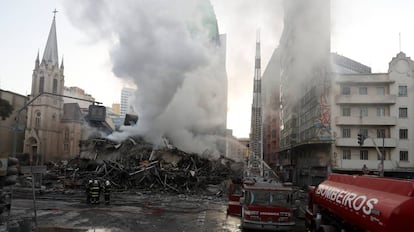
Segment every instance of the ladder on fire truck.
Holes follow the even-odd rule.
[[[262,177],[280,180],[278,176],[265,161],[256,155],[252,152],[251,152],[248,157],[248,158],[247,162],[245,166],[244,177]]]

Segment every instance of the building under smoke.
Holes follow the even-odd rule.
[[[280,118],[280,54],[278,49],[275,49],[264,71],[262,78],[262,93],[263,115],[263,156],[264,160],[270,167],[275,168],[279,165],[278,154],[279,150]]]
[[[219,34],[216,16],[210,1],[206,0],[179,0],[166,5],[164,0],[145,0],[143,1],[128,1],[124,3],[109,1],[97,5],[82,1],[74,2],[78,10],[71,15],[72,22],[88,33],[95,33],[94,38],[108,40],[113,45],[110,49],[110,57],[112,64],[112,71],[118,77],[137,86],[134,108],[139,116],[137,125],[121,133],[112,134],[111,138],[121,140],[133,135],[140,135],[153,144],[163,144],[161,138],[165,137],[178,148],[187,152],[202,153],[207,150],[211,153],[225,155],[225,144],[227,109],[227,76],[225,67],[226,51],[226,37]],[[90,17],[90,11],[92,7],[96,15],[105,15],[105,17]]]
[[[284,28],[280,42],[281,103],[281,122],[282,128],[280,136],[280,154],[279,159],[286,179],[290,180],[298,184],[305,184],[317,183],[325,177],[332,143],[332,136],[330,126],[331,121],[330,114],[329,90],[330,46],[330,0],[305,1],[299,0],[284,0],[284,7],[285,12],[284,21]],[[302,173],[297,170],[304,170]]]

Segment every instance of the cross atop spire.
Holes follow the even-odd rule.
[[[54,14],[54,19],[56,15],[56,14],[58,11],[56,9],[55,7],[54,11],[51,12]]]

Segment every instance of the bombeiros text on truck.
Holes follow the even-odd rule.
[[[327,179],[317,186],[309,186],[308,190],[309,196],[305,222],[308,231],[328,232],[371,231],[379,232],[408,231],[414,231],[414,181],[379,177],[366,175],[358,175],[330,174]]]

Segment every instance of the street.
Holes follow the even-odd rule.
[[[37,223],[38,231],[109,231],[113,232],[122,231],[236,231],[242,231],[240,227],[240,217],[226,216],[226,199],[210,196],[195,196],[146,193],[126,192],[115,193],[110,206],[102,203],[98,205],[92,205],[86,204],[81,192],[72,192],[65,194],[44,194],[37,196],[36,205]],[[12,203],[10,224],[17,223],[23,224],[28,222],[34,214],[33,209],[33,200],[26,195],[15,194]],[[299,221],[296,231],[304,231],[303,221]]]

